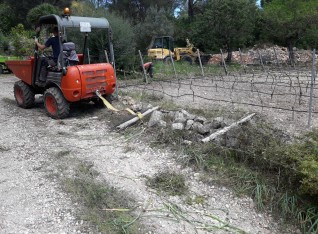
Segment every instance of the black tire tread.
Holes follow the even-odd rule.
[[[55,87],[51,87],[44,92],[44,103],[47,114],[51,117],[55,119],[61,119],[66,118],[69,114],[70,110],[70,106],[69,102],[65,99],[62,93],[59,88]],[[52,96],[55,100],[57,104],[57,110],[56,115],[54,115],[48,111],[47,107],[46,106],[46,98],[48,95]]]
[[[14,88],[14,95],[18,106],[26,109],[29,108],[33,107],[35,103],[35,95],[31,88],[31,87],[21,80],[20,80],[16,82],[15,81]],[[16,91],[18,88],[22,90],[24,102],[23,103],[19,103],[16,96]]]

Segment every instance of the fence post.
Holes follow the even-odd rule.
[[[259,57],[260,61],[263,71],[265,71],[265,70],[262,58],[261,53],[260,54],[259,49],[257,49],[257,50]]]
[[[242,54],[240,49],[239,47],[240,61],[242,67],[243,65],[243,69],[246,75],[246,70],[244,64],[243,63]]]
[[[142,51],[138,50],[140,58],[142,70],[143,70],[144,80],[148,85],[148,81],[146,72],[144,66],[144,64],[141,52]]]
[[[276,62],[277,67],[279,67],[279,63],[277,53],[275,48],[274,46],[274,51]]]
[[[223,55],[223,53],[222,49],[220,49],[222,62],[224,69],[226,75],[228,75],[228,71],[226,65]]]
[[[177,75],[174,62],[174,59],[173,59],[171,51],[169,49],[169,54],[174,71],[176,80],[177,79]]]
[[[201,59],[200,54],[199,48],[198,50],[197,48],[197,52],[200,66],[202,75],[204,77],[205,76],[203,68]]]
[[[317,50],[313,49],[312,56],[312,72],[311,81],[310,92],[309,107],[308,124],[308,129],[311,125],[312,115],[312,109],[313,93],[313,88],[315,80],[316,72],[315,57],[316,51]]]

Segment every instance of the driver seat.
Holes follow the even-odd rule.
[[[63,44],[63,58],[66,66],[70,66],[77,65],[79,63],[79,59],[75,50],[75,44],[72,42],[67,42]]]

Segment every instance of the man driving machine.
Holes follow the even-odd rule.
[[[47,69],[48,65],[52,66],[57,64],[58,59],[60,52],[60,47],[59,36],[58,27],[54,27],[52,32],[53,34],[53,36],[48,39],[45,43],[46,44],[42,44],[38,42],[38,38],[35,38],[35,43],[39,49],[43,50],[46,48],[52,47],[53,55],[53,61],[51,61],[47,58],[45,58],[41,59],[40,67],[41,65],[39,80],[40,83],[44,83],[46,79]]]

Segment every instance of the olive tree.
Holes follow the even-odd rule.
[[[149,45],[153,37],[160,36],[173,36],[174,30],[174,24],[172,20],[169,16],[169,12],[162,8],[159,9],[155,7],[150,7],[148,10],[144,21],[140,23],[135,26],[135,31],[138,49],[145,51]]]
[[[116,63],[118,68],[122,68],[124,69],[132,67],[134,63],[135,53],[135,36],[132,25],[126,20],[114,13],[109,12],[108,10],[102,7],[96,8],[93,3],[78,2],[74,1],[71,6],[72,14],[75,15],[91,17],[102,17],[106,18],[109,22],[112,29],[112,35],[113,39],[114,51]],[[91,38],[90,42],[94,44],[93,47],[102,47],[101,43],[105,43],[105,35],[102,35],[98,38]]]
[[[317,11],[318,7],[318,0],[273,0],[268,3],[264,3],[263,21],[264,19],[263,30],[263,35],[269,39],[283,46],[287,47],[290,53],[290,58],[292,63],[294,62],[294,58],[293,47],[303,42],[303,40],[314,42],[318,36],[317,24],[318,22],[318,15]]]
[[[232,56],[232,52],[234,48],[241,47],[253,39],[253,34],[256,22],[258,17],[259,9],[257,8],[255,0],[238,0],[234,1],[230,0],[212,0],[205,3],[203,10],[203,14],[196,16],[191,26],[192,41],[198,46],[202,47],[206,50],[217,50],[221,48],[225,49],[228,53],[227,62],[231,62]]]
[[[9,5],[5,3],[0,3],[0,20],[1,22],[0,27],[0,31],[4,34],[8,34],[11,28],[14,24],[14,13],[10,6],[11,5]]]
[[[33,8],[28,12],[27,16],[27,20],[30,24],[34,26],[38,21],[40,17],[44,15],[55,14],[59,14],[60,12],[60,10],[56,7],[52,5],[47,3],[43,3]]]

